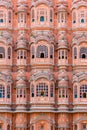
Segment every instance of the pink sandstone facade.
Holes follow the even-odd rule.
[[[87,130],[87,0],[0,0],[0,130]]]

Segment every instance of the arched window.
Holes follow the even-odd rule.
[[[18,23],[26,23],[26,14],[24,13],[19,13],[18,16]]]
[[[74,51],[74,59],[77,59],[77,48],[75,46]]]
[[[34,130],[34,126],[32,126],[32,130]]]
[[[74,130],[77,130],[77,125],[75,125],[74,128]]]
[[[0,98],[5,98],[5,87],[4,86],[0,84]]]
[[[10,130],[10,125],[8,125],[7,128],[7,130]]]
[[[41,16],[40,18],[40,22],[44,22],[44,16]]]
[[[81,19],[81,23],[84,23],[84,19]]]
[[[53,130],[53,126],[51,126],[51,130]]]
[[[38,58],[48,58],[48,47],[44,45],[42,47],[41,45],[37,47],[37,51],[36,56]]]
[[[24,51],[24,59],[26,59],[26,51]]]
[[[34,57],[35,52],[34,47],[33,45],[31,48],[32,59],[34,59],[35,55]]]
[[[58,92],[59,94],[59,98],[67,98],[68,97],[67,94],[67,89],[63,88],[61,88],[61,90],[60,88]]]
[[[26,51],[24,50],[18,50],[17,54],[17,58],[20,59],[26,59]]]
[[[78,90],[77,92],[77,86],[74,86],[74,98],[78,98],[78,93],[77,95]]]
[[[87,48],[83,47],[80,49],[80,58],[84,59],[87,58]]]
[[[53,22],[53,10],[51,8],[50,13],[50,22]]]
[[[34,97],[34,85],[32,83],[31,88],[31,97]]]
[[[50,97],[53,97],[53,84],[51,84],[50,89]]]
[[[73,21],[73,24],[77,23],[76,22],[76,12],[73,12],[73,17],[72,15],[73,19],[72,17]]]
[[[10,85],[7,85],[7,98],[10,98]]]
[[[0,130],[2,130],[2,124],[0,124]]]
[[[62,59],[64,59],[64,50],[62,50]]]
[[[35,20],[35,15],[34,8],[31,12],[31,17],[33,23]]]
[[[23,50],[20,50],[20,59],[23,59]]]
[[[20,88],[20,90],[18,87],[17,92],[17,98],[21,98],[24,97],[25,99],[26,95],[26,90],[24,88]]]
[[[82,23],[86,22],[85,21],[85,17],[84,13],[86,12],[82,11],[80,13],[81,24]]]
[[[8,14],[8,23],[11,23],[11,17],[12,19],[11,11],[9,11]]]
[[[60,50],[58,52],[58,58],[61,59]]]
[[[40,129],[40,130],[44,130],[44,126],[42,125]]]
[[[53,47],[51,45],[50,50],[50,58],[53,58]]]
[[[48,85],[47,85],[44,83],[39,83],[36,87],[36,96],[38,97],[42,97],[40,96],[44,97],[48,97]]]
[[[9,46],[8,51],[8,59],[11,59],[11,48]]]
[[[58,92],[59,98],[61,98],[61,89],[59,89]]]
[[[4,23],[6,20],[6,15],[3,10],[0,10],[0,23]]]
[[[87,98],[87,85],[83,85],[81,86],[80,87],[80,98]]]
[[[2,47],[0,47],[0,58],[5,58],[5,49]]]

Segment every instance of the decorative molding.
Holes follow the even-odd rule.
[[[73,84],[75,82],[80,82],[84,80],[87,80],[87,72],[79,72],[81,73],[73,74],[73,82],[72,80]]]
[[[38,72],[32,75],[30,79],[29,78],[29,82],[38,80],[40,78],[44,78],[48,80],[49,81],[54,80],[54,78],[53,74],[49,73],[50,72],[41,71],[39,72]]]
[[[75,32],[73,33],[72,42],[72,47],[74,44],[78,45],[82,42],[87,42],[87,32]]]
[[[38,41],[44,40],[48,42],[49,43],[54,43],[54,36],[52,32],[50,31],[33,31],[32,33],[31,31],[30,42],[31,43],[38,43]]]

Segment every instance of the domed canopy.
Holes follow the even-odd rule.
[[[53,1],[51,0],[32,0],[32,6],[38,6],[40,4],[45,4],[49,6],[52,6]]]
[[[62,69],[59,73],[58,78],[58,80],[62,80],[63,79],[67,81],[68,80],[68,76],[66,71],[64,70],[63,72]]]
[[[8,9],[8,8],[12,8],[13,10],[13,5],[11,0],[0,0],[0,6],[3,6]]]
[[[73,0],[72,3],[72,9],[76,8],[77,10],[79,7],[86,6],[87,8],[87,0]]]
[[[68,81],[67,81],[63,79],[58,82],[58,87],[68,87]]]

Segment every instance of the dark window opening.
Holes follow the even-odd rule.
[[[84,23],[84,19],[81,19],[81,23]]]
[[[32,60],[34,57],[34,55],[32,55]]]
[[[10,98],[10,94],[9,95],[8,93],[7,98]]]
[[[53,58],[53,55],[50,55],[50,58]]]
[[[60,57],[59,55],[59,59],[62,59]]]
[[[24,59],[26,59],[26,56],[24,56]]]
[[[23,56],[19,57],[22,59],[23,59]]]
[[[64,56],[62,56],[62,59],[64,59]]]
[[[86,55],[84,54],[82,54],[82,58],[86,58]]]
[[[86,93],[83,93],[83,98],[86,98]]]
[[[44,96],[44,92],[42,90],[41,95],[42,96]]]
[[[40,58],[44,58],[44,53],[41,53],[40,56]]]
[[[36,20],[32,19],[32,23],[33,22]]]
[[[52,19],[50,19],[50,22],[52,22]]]
[[[0,54],[0,58],[3,58],[3,56],[4,55]]]
[[[0,19],[0,23],[3,23],[4,22],[3,19]]]
[[[44,16],[41,16],[40,18],[40,22],[44,22]]]
[[[9,23],[11,23],[11,20],[9,20]]]
[[[74,23],[76,23],[75,19],[73,22]]]
[[[8,59],[10,59],[10,56],[8,56]]]
[[[34,93],[32,93],[32,97],[34,97]]]
[[[77,59],[77,56],[74,56],[74,59]]]

